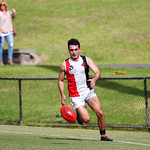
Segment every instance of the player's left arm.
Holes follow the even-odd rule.
[[[96,65],[91,58],[87,57],[88,61],[89,68],[94,72],[95,76],[91,79],[87,80],[92,82],[91,83],[90,82],[91,86],[92,89],[95,85],[97,80],[101,77],[101,73],[97,66]]]

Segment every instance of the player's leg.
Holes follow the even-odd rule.
[[[88,123],[90,120],[90,116],[88,111],[85,105],[81,106],[80,106],[76,109],[77,113],[77,119],[79,123],[79,124]]]
[[[98,125],[100,130],[101,138],[102,141],[113,141],[113,140],[107,137],[105,129],[105,120],[103,112],[101,106],[100,102],[97,96],[95,96],[91,98],[88,102],[88,104],[93,110],[96,114],[98,119]]]
[[[101,130],[105,130],[105,120],[103,112],[101,106],[100,102],[97,96],[92,97],[88,102],[88,105],[91,107],[96,114],[98,119],[98,125]]]
[[[77,97],[70,97],[71,103],[74,109],[76,109],[77,115],[77,119],[78,123],[83,125],[84,123],[88,123],[90,120],[90,116],[88,111],[85,105],[85,101],[86,93],[84,95]]]

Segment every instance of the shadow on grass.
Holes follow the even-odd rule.
[[[58,73],[59,73],[60,67],[61,66],[48,65],[39,65],[35,66],[38,67],[50,70],[50,71],[54,71]]]
[[[129,82],[130,85],[123,85],[123,83],[120,83],[120,80],[111,81],[109,80],[100,80],[98,81],[97,82],[97,86],[107,89],[120,92],[121,93],[125,93],[131,95],[139,96],[141,97],[145,97],[144,88],[144,80],[143,83],[143,87],[140,86],[139,88],[137,87],[133,87],[136,86],[136,83],[135,85],[131,84],[133,83],[131,82],[130,83],[128,79],[127,81]],[[47,65],[38,65],[40,66],[36,66],[38,67],[50,70],[51,71],[55,71],[53,72],[59,73],[60,67],[61,66]],[[150,95],[150,91],[147,91],[148,95]],[[132,81],[134,80],[131,80]]]
[[[94,139],[88,139],[74,138],[73,137],[69,138],[70,137],[66,138],[62,137],[63,138],[55,137],[41,137],[39,138],[50,140],[54,139],[55,141],[55,139],[58,140],[64,140],[73,141],[71,140],[76,141],[90,141],[88,140],[92,141],[90,140],[94,141]]]
[[[144,90],[144,80],[143,83],[143,87],[139,86],[139,89],[138,87],[134,87],[137,86],[132,84],[134,83],[130,82],[128,83],[131,85],[123,85],[123,83],[118,83],[121,81],[119,80],[115,80],[119,82],[104,80],[99,80],[97,84],[97,86],[107,89],[120,92],[121,93],[125,93],[131,95],[139,96],[141,97],[145,97]],[[147,91],[148,95],[150,92],[150,91]]]

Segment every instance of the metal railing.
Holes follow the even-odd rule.
[[[56,117],[59,112],[61,106],[60,101],[60,95],[58,90],[57,83],[58,78],[23,78],[19,77],[13,78],[0,77],[0,98],[1,106],[0,123],[14,123],[23,124],[21,123],[30,124],[45,124],[53,126],[79,126],[77,123],[71,124],[66,123],[61,117]],[[97,82],[95,89],[96,93],[100,99],[106,119],[106,126],[109,127],[147,128],[150,129],[149,118],[149,97],[150,91],[147,90],[150,89],[150,77],[101,77]],[[91,122],[88,126],[96,126],[96,117],[92,111],[88,108],[92,117],[91,118]],[[65,83],[66,94],[67,96],[67,82],[65,79],[66,85]],[[66,104],[71,106],[68,99],[68,104]],[[14,80],[15,84],[10,82]],[[19,119],[17,117],[19,113]],[[19,104],[19,109],[17,108]],[[69,99],[69,97],[66,98]]]

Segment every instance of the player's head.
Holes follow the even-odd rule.
[[[78,40],[76,39],[70,39],[68,42],[68,50],[70,54],[70,56],[74,61],[78,59],[80,54],[80,44]]]
[[[80,42],[76,39],[73,38],[69,40],[68,43],[68,48],[69,50],[69,46],[72,45],[78,45],[79,49],[80,47]]]
[[[1,0],[0,3],[0,11],[4,9],[1,7],[5,7],[6,12],[7,10],[7,3],[3,0]]]

